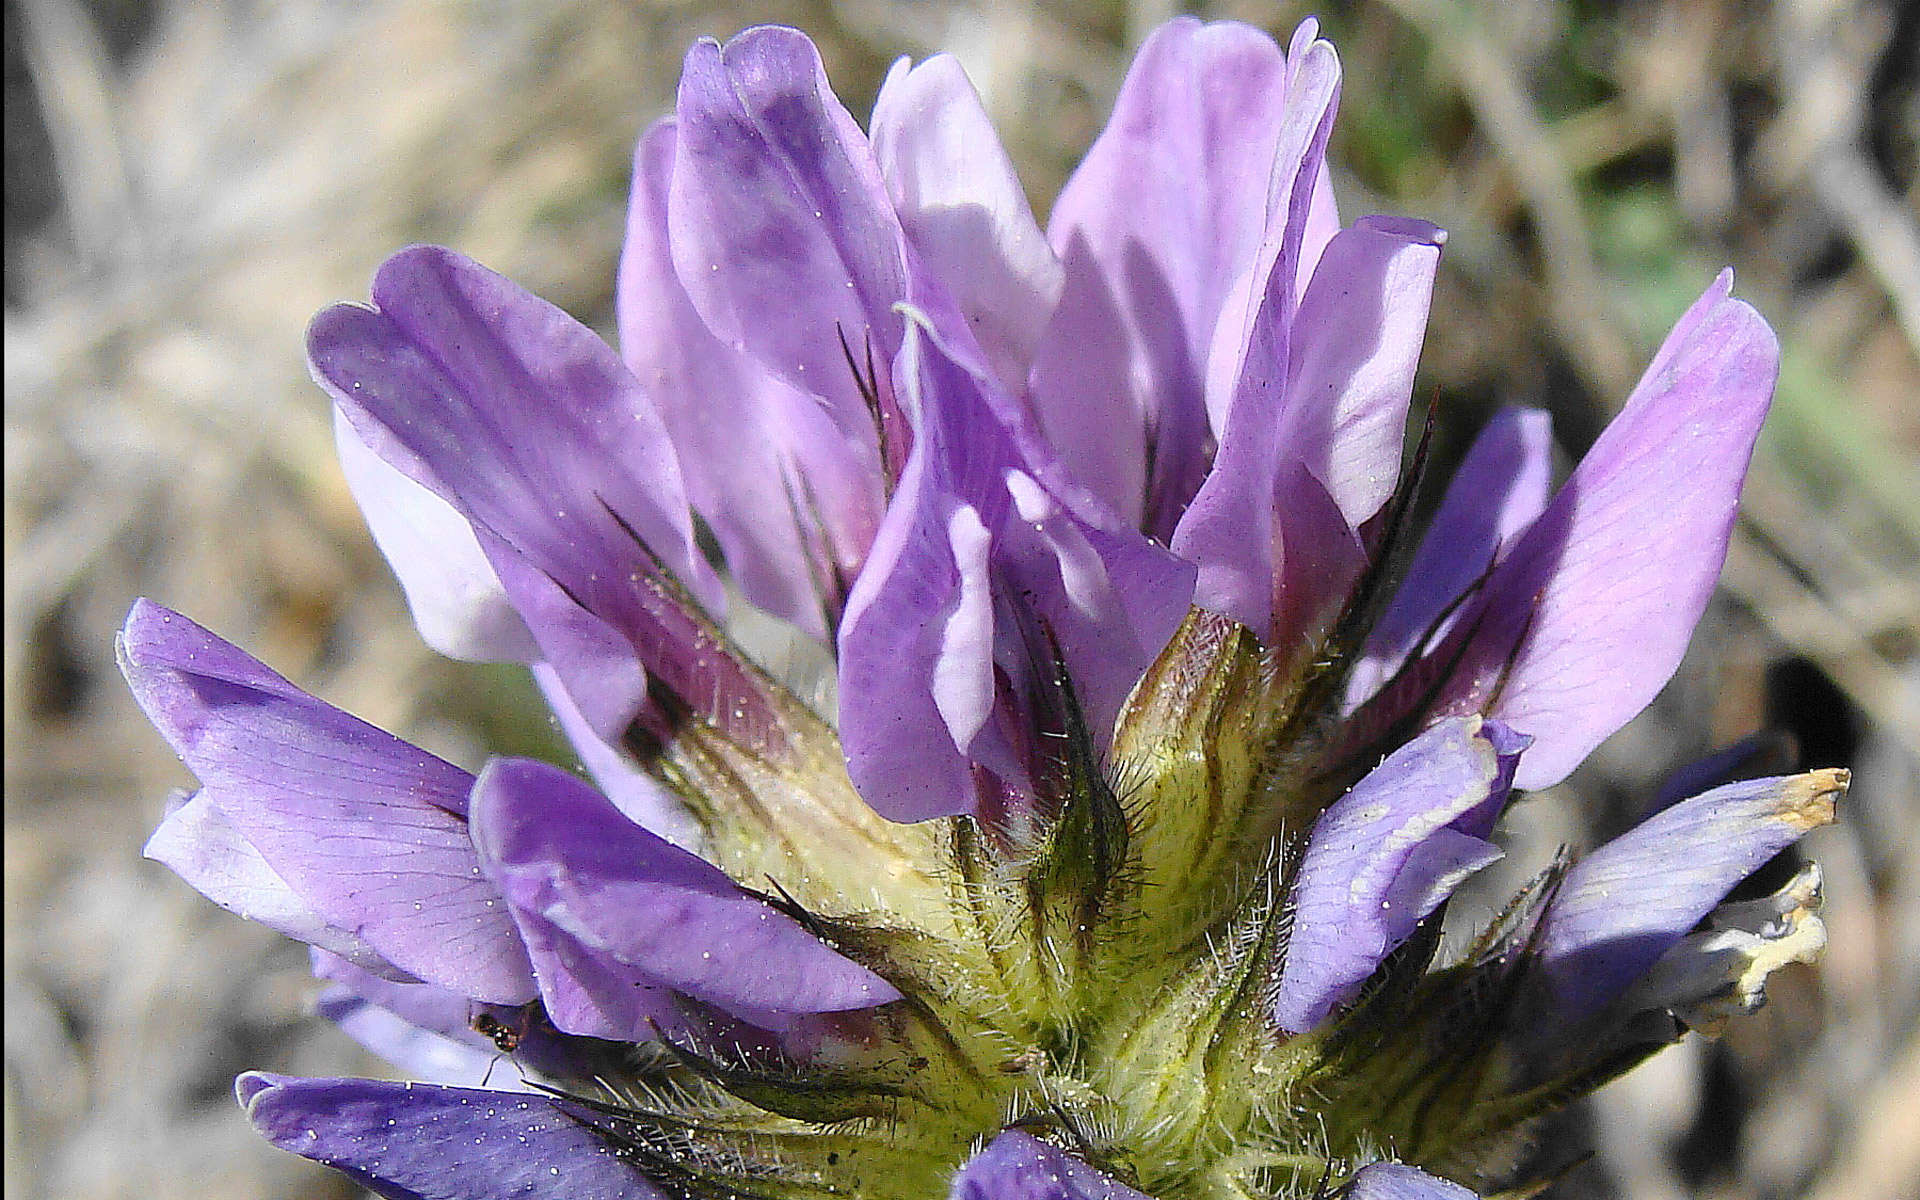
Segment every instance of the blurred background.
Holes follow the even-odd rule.
[[[354,1196],[350,1183],[257,1141],[230,1098],[236,1071],[377,1072],[344,1037],[308,1015],[313,988],[300,949],[221,912],[138,854],[169,793],[189,777],[136,713],[111,662],[111,634],[138,594],[182,609],[327,699],[467,765],[549,737],[524,678],[439,660],[421,645],[336,472],[324,400],[304,377],[302,326],[326,302],[362,297],[375,264],[402,243],[439,240],[478,257],[606,331],[632,140],[667,104],[687,42],[763,20],[796,23],[821,42],[838,92],[860,117],[892,58],[950,48],[969,66],[1042,212],[1102,120],[1134,44],[1180,6],[1148,0],[875,0],[388,3],[327,0],[8,0],[5,9],[5,1185],[9,1196],[144,1200]],[[1778,730],[1781,768],[1851,764],[1857,782],[1840,824],[1806,841],[1827,872],[1827,957],[1774,978],[1771,1006],[1716,1043],[1689,1041],[1543,1131],[1541,1161],[1559,1166],[1592,1149],[1552,1197],[1811,1197],[1850,1200],[1920,1196],[1920,45],[1920,5],[1892,0],[1386,1],[1357,4],[1221,3],[1197,8],[1284,33],[1312,10],[1338,43],[1347,76],[1334,152],[1343,211],[1421,214],[1451,229],[1421,387],[1441,402],[1443,459],[1501,402],[1547,406],[1569,456],[1590,442],[1672,320],[1725,263],[1782,336],[1786,365],[1719,597],[1674,685],[1571,782],[1525,805],[1519,839],[1588,846],[1626,826],[1669,767],[1761,728]]]

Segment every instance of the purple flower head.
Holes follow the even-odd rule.
[[[503,757],[470,774],[327,705],[185,618],[141,600],[118,642],[132,690],[202,785],[168,812],[147,850],[217,902],[312,945],[325,1015],[426,1083],[243,1076],[239,1097],[262,1134],[392,1197],[719,1197],[1016,1200],[1467,1196],[1489,1186],[1517,1127],[1679,1035],[1757,1005],[1767,971],[1819,949],[1816,870],[1768,897],[1727,899],[1744,877],[1833,813],[1844,771],[1734,783],[1682,798],[1580,861],[1556,861],[1464,949],[1443,954],[1440,934],[1454,890],[1502,854],[1496,826],[1516,791],[1549,787],[1646,704],[1673,670],[1714,585],[1778,360],[1773,335],[1722,274],[1681,320],[1614,422],[1556,492],[1546,415],[1511,409],[1482,432],[1423,532],[1410,529],[1410,487],[1427,450],[1402,444],[1444,231],[1405,217],[1340,219],[1324,159],[1342,83],[1338,57],[1308,21],[1284,49],[1252,27],[1178,19],[1152,34],[1043,228],[962,69],[947,56],[894,66],[863,131],[837,99],[803,34],[765,27],[690,50],[674,110],[641,137],[618,289],[619,352],[551,305],[450,249],[409,247],[379,268],[369,304],[331,307],[309,329],[311,371],[333,402],[344,471],[428,641],[451,656],[528,665],[588,775]],[[742,648],[771,623],[799,648],[776,673]]]

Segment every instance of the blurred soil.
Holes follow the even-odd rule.
[[[303,953],[209,905],[137,852],[169,793],[190,780],[128,700],[111,660],[111,633],[139,594],[182,609],[326,698],[466,764],[549,737],[523,678],[436,660],[418,641],[334,467],[325,403],[303,375],[301,328],[323,303],[361,296],[379,259],[412,240],[457,245],[605,330],[632,140],[667,104],[686,43],[766,19],[799,24],[822,42],[836,86],[859,114],[892,57],[952,48],[971,69],[1042,211],[1102,119],[1131,49],[1175,4],[823,0],[782,3],[330,3],[323,0],[8,0],[5,10],[5,1184],[9,1195],[97,1200],[348,1196],[352,1186],[254,1139],[232,1105],[230,1077],[250,1066],[315,1075],[379,1070],[312,1017]],[[1858,780],[1841,824],[1807,839],[1825,869],[1831,946],[1822,965],[1777,976],[1771,1006],[1718,1043],[1688,1042],[1574,1112],[1541,1138],[1548,1167],[1597,1151],[1550,1193],[1558,1197],[1908,1199],[1920,1194],[1920,92],[1920,5],[1842,0],[1392,1],[1319,7],[1347,69],[1337,157],[1344,211],[1421,214],[1451,230],[1422,386],[1441,405],[1443,459],[1500,403],[1547,406],[1569,456],[1589,443],[1671,321],[1725,263],[1782,336],[1786,368],[1719,599],[1673,687],[1571,783],[1526,804],[1519,842],[1587,846],[1625,826],[1668,767],[1765,726],[1788,734],[1786,765],[1852,764]],[[1249,2],[1202,6],[1286,34],[1305,6]]]

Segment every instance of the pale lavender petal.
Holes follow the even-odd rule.
[[[1203,390],[1208,350],[1223,301],[1234,282],[1251,269],[1268,220],[1268,186],[1286,110],[1283,55],[1269,37],[1249,26],[1179,19],[1158,28],[1142,46],[1123,85],[1108,124],[1060,195],[1050,219],[1049,237],[1067,272],[1060,308],[1038,351],[1032,394],[1044,428],[1072,469],[1129,523],[1165,538],[1203,476],[1209,439]],[[1150,453],[1155,477],[1144,477]]]
[[[343,474],[374,539],[400,583],[418,631],[429,646],[453,659],[488,662],[530,662],[539,657],[538,647],[476,539],[471,525],[445,500],[375,454],[336,407],[335,438]]]
[[[1675,669],[1719,575],[1734,520],[1738,495],[1778,371],[1778,342],[1755,310],[1731,296],[1729,271],[1684,315],[1626,404],[1561,490],[1488,580],[1486,607],[1451,695],[1471,702],[1492,699],[1490,714],[1539,738],[1516,781],[1523,788],[1544,788],[1564,778],[1597,744],[1646,706]]]
[[[742,890],[717,869],[632,823],[587,784],[557,768],[526,760],[497,760],[484,771],[474,790],[474,839],[488,875],[498,883],[526,937],[550,1014],[568,1032],[632,1041],[651,1039],[656,1027],[678,1028],[677,998],[683,996],[757,1024],[774,1017],[868,1008],[899,999],[899,994],[877,976],[840,956],[788,917]]]
[[[698,824],[682,802],[626,754],[600,737],[580,712],[552,667],[535,663],[532,674],[553,713],[557,725],[577,753],[585,769],[605,795],[629,819],[682,848],[697,852],[703,838]]]
[[[411,979],[358,937],[329,923],[312,904],[278,875],[217,804],[202,791],[173,805],[144,847],[145,856],[163,864],[219,906],[309,945],[327,950],[370,971],[397,978]]]
[[[549,1099],[516,1093],[357,1079],[308,1079],[252,1072],[236,1081],[236,1094],[254,1128],[278,1147],[335,1168],[390,1200],[649,1200],[664,1196],[597,1134]]]
[[[1709,913],[1735,885],[1810,830],[1834,820],[1836,800],[1848,784],[1847,772],[1831,770],[1729,784],[1666,809],[1588,855],[1569,872],[1545,918],[1539,950],[1545,974],[1561,1012],[1573,1021],[1597,1011],[1622,992]]]
[[[1313,282],[1308,285],[1292,324],[1285,407],[1279,438],[1283,453],[1307,466],[1335,499],[1350,525],[1357,529],[1383,507],[1398,485],[1406,420],[1444,232],[1424,221],[1369,216],[1335,236],[1326,246]]]
[[[1285,655],[1318,647],[1326,623],[1335,616],[1368,563],[1368,548],[1322,483],[1304,464],[1295,461],[1283,463],[1276,474],[1272,509],[1276,516],[1274,567],[1270,645]]]
[[[1497,859],[1501,852],[1485,840],[1506,797],[1525,738],[1495,723],[1468,716],[1437,724],[1395,752],[1325,811],[1315,824],[1292,886],[1293,919],[1283,968],[1275,989],[1275,1019],[1288,1032],[1306,1032],[1354,995],[1368,976],[1466,877]]]
[[[815,397],[797,390],[751,357],[716,338],[696,312],[673,267],[668,237],[668,200],[676,150],[675,122],[669,117],[651,127],[636,150],[633,185],[617,291],[622,356],[656,402],[678,453],[690,501],[712,529],[732,574],[749,601],[821,638],[843,598],[837,577],[856,574],[883,507],[870,426],[862,422],[854,438],[837,426]]]
[[[1064,1152],[1025,1133],[1011,1130],[1001,1133],[955,1175],[948,1200],[1150,1200],[1144,1194],[1121,1183]]]
[[[956,58],[941,54],[913,67],[903,58],[891,70],[875,103],[871,124],[873,148],[907,236],[924,267],[944,283],[1003,386],[1018,392],[1024,385],[1033,356],[1062,290],[1064,270],[1033,216],[1021,184],[970,81]]]
[[[525,952],[493,886],[481,876],[465,821],[470,775],[300,691],[255,660],[178,615],[143,600],[135,605],[117,643],[122,669],[147,715],[204,784],[203,794],[277,875],[329,926],[354,936],[402,971],[469,996],[505,1004],[525,1003],[536,995]]]
[[[432,1083],[474,1087],[496,1085],[503,1090],[531,1090],[510,1062],[504,1062],[498,1050],[485,1044],[475,1044],[425,1029],[341,986],[324,991],[316,1004],[317,1012],[370,1052],[412,1077]]]
[[[1377,1163],[1357,1171],[1345,1189],[1338,1193],[1342,1200],[1475,1200],[1475,1193],[1462,1186],[1401,1164]]]
[[[1183,617],[1191,591],[1191,568],[1054,481],[1059,467],[996,385],[955,359],[949,348],[916,323],[903,356],[904,377],[924,422],[866,572],[856,584],[841,631],[841,731],[853,780],[876,810],[895,820],[915,820],[973,810],[972,763],[1018,778],[1019,768],[1001,761],[990,716],[1002,705],[1024,703],[1021,682],[1050,651],[1024,641],[1023,613],[1044,622],[1057,640],[1094,738],[1103,745],[1125,695]]]
[[[1397,592],[1369,636],[1363,660],[1356,666],[1348,697],[1356,703],[1377,689],[1432,627],[1435,641],[1452,625],[1435,626],[1444,612],[1490,569],[1505,546],[1539,516],[1551,486],[1552,430],[1549,415],[1540,409],[1506,408],[1495,415],[1477,437],[1455,473]]]
[[[1171,547],[1199,568],[1195,604],[1238,620],[1264,637],[1269,630],[1275,578],[1276,520],[1284,520],[1285,512],[1275,510],[1275,491],[1283,456],[1299,457],[1286,442],[1292,358],[1304,348],[1296,344],[1295,283],[1314,181],[1322,166],[1339,87],[1339,64],[1326,42],[1313,42],[1287,68],[1287,100],[1274,150],[1271,220],[1257,254],[1248,311],[1241,315],[1229,307],[1218,319],[1244,321],[1240,336],[1222,345],[1209,333],[1207,342],[1238,364],[1231,376],[1235,381],[1212,468],[1173,532]]]
[[[893,306],[909,296],[904,236],[867,140],[832,92],[813,43],[796,30],[759,26],[721,44],[711,40],[698,41],[686,56],[677,109],[679,140],[668,207],[673,260],[695,307],[721,341],[747,349],[792,386],[823,398],[842,431],[872,437],[871,417],[842,354],[841,337],[860,355],[870,337],[883,380],[904,332]]]

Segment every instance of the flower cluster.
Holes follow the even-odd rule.
[[[1178,20],[1146,41],[1102,133],[1041,230],[964,74],[950,57],[893,68],[864,133],[836,100],[807,38],[773,27],[692,47],[674,111],[640,140],[619,290],[619,353],[557,309],[448,249],[409,248],[379,269],[370,304],[323,311],[308,337],[313,375],[332,397],[345,472],[429,642],[456,658],[528,663],[593,780],[533,760],[495,759],[476,777],[334,709],[184,618],[142,600],[118,643],[133,691],[202,784],[167,815],[147,850],[217,902],[311,944],[327,1016],[426,1083],[245,1075],[239,1097],[265,1136],[394,1197],[1078,1200],[1463,1197],[1497,1179],[1521,1126],[1677,1038],[1758,1003],[1767,971],[1820,948],[1815,872],[1759,899],[1725,900],[1742,878],[1832,814],[1844,772],[1749,780],[1716,763],[1624,837],[1543,871],[1467,944],[1441,952],[1449,894],[1501,855],[1492,832],[1516,792],[1556,784],[1671,675],[1714,583],[1777,365],[1773,335],[1721,276],[1681,319],[1617,418],[1556,492],[1544,413],[1506,411],[1479,436],[1422,532],[1408,518],[1427,443],[1403,443],[1443,232],[1418,220],[1338,217],[1324,159],[1341,71],[1310,22],[1285,50],[1251,27]],[[827,667],[812,676],[753,660],[739,631],[772,617]]]

